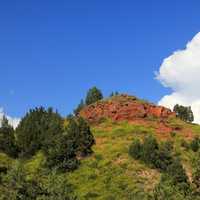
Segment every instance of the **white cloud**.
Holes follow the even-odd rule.
[[[9,116],[5,114],[3,108],[0,108],[0,123],[2,119],[4,115],[5,115],[8,120],[10,125],[11,125],[15,128],[16,128],[20,121],[20,119],[18,118],[14,118]]]
[[[181,104],[187,106],[191,106],[194,114],[195,122],[200,124],[200,32],[186,45],[186,48],[182,50],[178,50],[168,57],[164,59],[164,60],[160,67],[159,71],[156,78],[166,87],[170,88],[174,91],[170,94],[165,96],[159,101],[159,105],[163,105],[172,109],[175,104]]]

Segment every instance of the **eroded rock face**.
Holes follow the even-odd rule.
[[[100,101],[94,104],[90,105],[86,107],[80,112],[80,116],[84,117],[86,119],[90,122],[97,122],[104,118],[110,118],[115,121],[130,120],[130,121],[136,119],[140,118],[157,117],[163,119],[163,118],[167,118],[170,116],[175,116],[175,113],[170,110],[166,108],[161,106],[157,106],[140,100],[135,97],[130,96],[126,95],[120,95],[107,100]]]

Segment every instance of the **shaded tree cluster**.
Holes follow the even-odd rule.
[[[176,104],[174,107],[173,111],[176,113],[177,117],[178,117],[182,120],[186,122],[193,122],[194,120],[194,116],[190,106],[188,107],[187,107],[180,105]]]
[[[38,151],[42,151],[46,156],[46,166],[51,169],[55,168],[61,170],[72,170],[77,168],[79,164],[78,157],[82,156],[86,156],[92,153],[92,146],[95,142],[93,135],[87,122],[83,118],[71,116],[68,120],[68,124],[66,128],[64,126],[64,121],[58,112],[54,112],[52,108],[46,109],[42,107],[32,109],[23,117],[15,131],[8,123],[8,119],[4,118],[0,130],[0,151],[14,157],[20,156],[19,157],[24,159],[29,158],[36,154]]]
[[[177,187],[181,190],[186,191],[190,188],[190,184],[189,183],[188,178],[179,158],[176,157],[173,153],[173,146],[171,142],[169,141],[163,143],[159,145],[157,141],[153,136],[148,136],[150,137],[145,138],[143,143],[140,142],[140,140],[134,140],[129,149],[129,153],[134,159],[141,160],[148,165],[155,168],[160,170],[162,172],[167,174],[171,179],[174,185],[179,186]]]

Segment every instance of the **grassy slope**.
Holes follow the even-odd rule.
[[[65,175],[75,187],[75,191],[82,200],[96,199],[99,200],[111,200],[145,199],[142,195],[152,192],[155,184],[159,182],[160,174],[158,171],[149,168],[143,163],[130,158],[128,154],[128,148],[133,139],[137,137],[141,139],[150,134],[155,135],[159,141],[163,140],[162,135],[157,133],[155,126],[154,128],[155,119],[148,122],[148,126],[132,124],[125,122],[114,123],[108,120],[92,128],[94,134],[96,139],[96,144],[93,148],[94,154],[91,156],[82,160],[80,167],[75,171]],[[174,142],[176,151],[181,157],[188,174],[191,175],[192,171],[192,166],[194,162],[196,154],[190,150],[187,151],[182,148],[180,144],[182,139],[191,140],[196,135],[200,135],[200,126],[188,124],[176,119],[172,119],[168,122],[170,126],[178,127],[180,130],[174,135],[168,134],[168,138]],[[30,175],[31,176],[35,176],[45,161],[44,157],[40,151],[38,154],[31,159],[25,162],[25,166]],[[0,166],[12,165],[14,161],[3,154],[0,154]]]
[[[93,148],[94,154],[90,157],[84,159],[79,169],[69,175],[69,179],[75,186],[77,194],[83,199],[99,199],[105,200],[118,199],[122,200],[133,199],[137,194],[142,195],[142,194],[152,192],[155,184],[159,182],[160,174],[158,171],[149,168],[144,164],[129,157],[128,152],[128,148],[133,139],[137,137],[142,139],[149,134],[155,135],[159,141],[162,140],[156,132],[152,126],[146,127],[139,125],[128,124],[127,122],[114,123],[107,121],[93,128],[94,136],[95,134],[97,145]],[[195,135],[200,135],[200,126],[187,124],[176,119],[174,119],[169,122],[171,126],[175,126],[181,128],[174,136],[169,135],[169,139],[174,142],[176,151],[181,157],[189,176],[192,174],[192,165],[195,159],[195,153],[190,150],[188,151],[185,150],[180,146],[182,139],[190,140]],[[190,138],[187,138],[186,135],[181,133],[182,129],[191,130]]]

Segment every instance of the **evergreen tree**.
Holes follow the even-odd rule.
[[[119,92],[117,91],[115,92],[111,92],[110,97],[117,96],[119,95]]]
[[[143,161],[147,163],[148,164],[155,166],[158,158],[158,152],[159,148],[158,144],[156,140],[153,136],[148,136],[150,137],[145,138],[143,145],[143,153],[142,157]]]
[[[173,179],[173,183],[176,185],[182,190],[186,192],[188,191],[190,186],[189,185],[188,177],[187,176],[185,170],[182,165],[180,161],[181,160],[177,158],[175,159],[174,159],[172,163],[168,168],[167,172]]]
[[[174,184],[172,177],[170,177],[167,173],[166,175],[165,173],[161,175],[161,178],[159,184],[157,185],[156,186],[153,191],[153,197],[149,199],[154,200],[184,200],[191,200],[191,199],[186,197],[184,193],[184,191],[182,191],[175,185]]]
[[[89,105],[98,101],[102,99],[103,99],[103,95],[102,93],[98,88],[94,87],[88,90],[90,91],[87,92],[86,101],[85,99],[86,105]]]
[[[74,111],[74,113],[77,117],[79,113],[83,108],[84,108],[85,104],[83,100],[83,98],[80,103]]]
[[[65,171],[70,171],[75,169],[78,167],[79,163],[76,157],[76,148],[77,148],[75,143],[74,140],[70,140],[67,136],[59,135],[55,135],[52,140],[44,150],[46,157],[46,166],[51,169],[57,169],[64,172]]]
[[[159,146],[158,157],[158,159],[156,161],[156,168],[160,169],[161,171],[166,172],[168,168],[168,166],[170,166],[173,162],[173,154],[172,156],[173,145],[170,141],[166,141],[168,142],[165,142]]]
[[[94,137],[87,122],[82,118],[81,117],[77,120],[79,131],[79,136],[77,142],[78,140],[78,145],[77,143],[78,148],[78,152],[82,153],[81,154],[81,155],[85,155],[84,156],[89,154],[92,153],[92,149],[91,148],[95,143]]]
[[[180,119],[187,122],[191,122],[195,120],[194,119],[193,113],[190,106],[189,107],[185,107],[181,105],[175,104],[177,105],[175,105],[173,110]]]
[[[4,115],[1,123],[0,132],[0,151],[1,151],[7,154],[12,157],[16,157],[18,152],[17,153],[17,148],[15,142],[14,130],[12,126],[10,125],[9,124],[7,119]]]
[[[22,157],[23,156],[30,156],[34,155],[36,151],[40,150],[41,148],[45,148],[55,135],[60,134],[62,134],[63,130],[63,120],[60,115],[56,112],[54,112],[52,108],[47,109],[46,111],[43,107],[39,107],[29,111],[22,119],[16,130],[17,142],[18,145],[20,149]]]
[[[74,142],[74,145],[76,149],[76,152],[82,155],[87,155],[91,153],[92,152],[91,148],[92,146],[95,142],[94,137],[91,131],[89,126],[85,120],[83,118],[79,117],[80,118],[71,118],[69,121],[69,123],[66,131],[68,139]]]
[[[72,116],[68,118],[68,125],[64,134],[54,136],[51,141],[48,145],[44,150],[45,153],[47,158],[47,166],[50,168],[56,168],[60,170],[67,171],[73,170],[77,168],[80,162],[76,159],[78,155],[85,156],[93,152],[91,148],[94,143],[95,143],[94,138],[90,130],[90,128],[83,118],[76,118]]]

